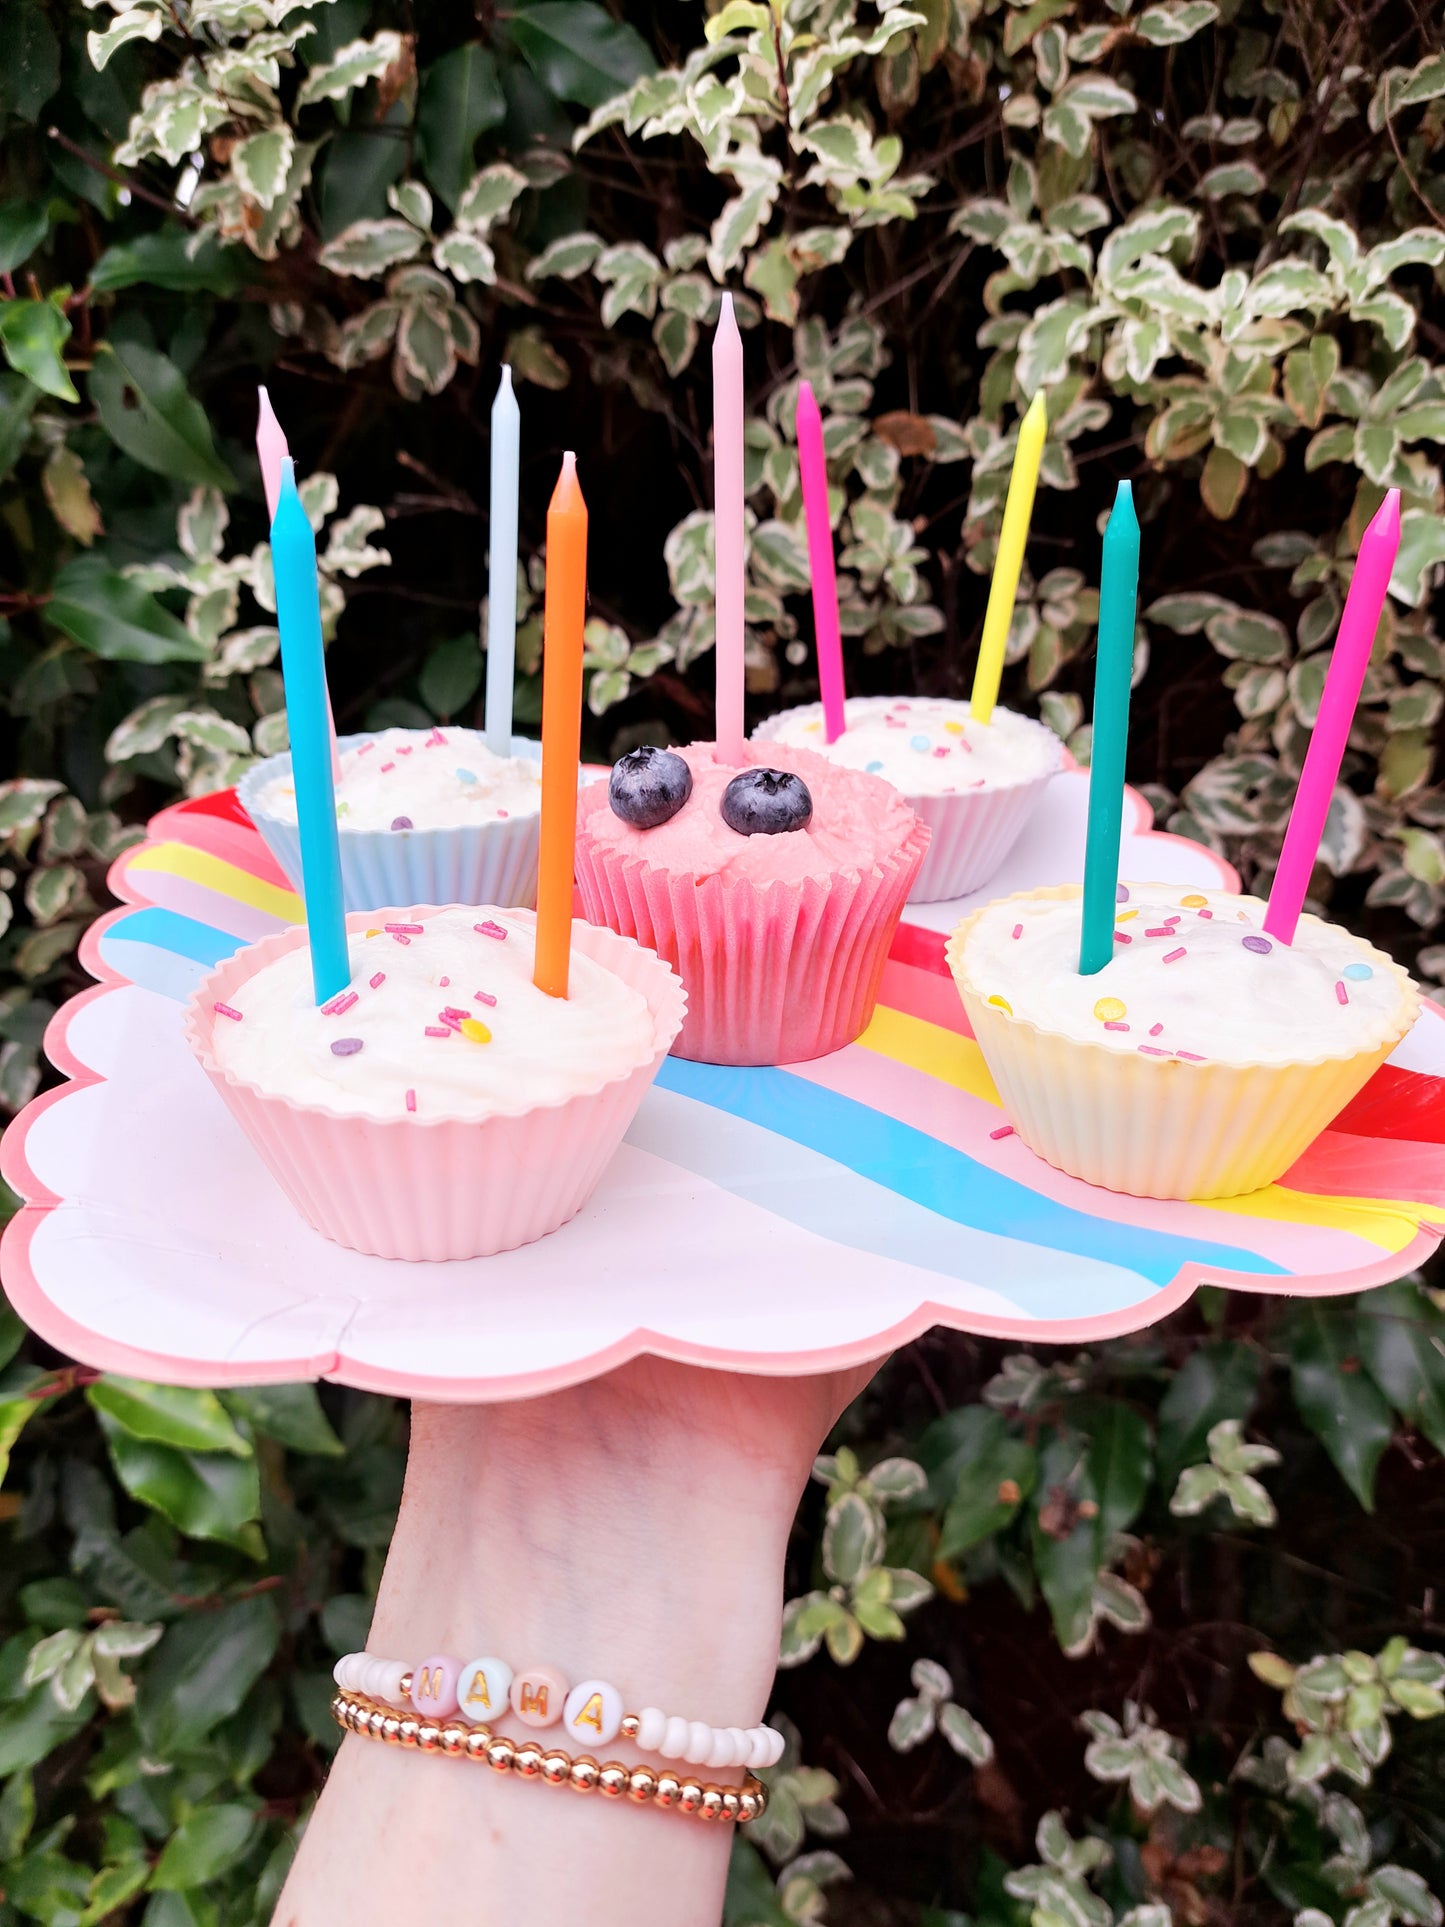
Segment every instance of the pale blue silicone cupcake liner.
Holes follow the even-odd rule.
[[[338,826],[345,909],[361,912],[381,905],[452,904],[535,908],[540,818],[534,813],[473,825],[430,829],[367,831]],[[263,810],[257,799],[270,782],[291,772],[289,751],[259,763],[246,773],[237,789],[240,800],[275,859],[299,894],[303,886],[298,826]],[[534,761],[540,759],[540,743],[514,735],[511,754]],[[369,732],[340,738],[337,746],[344,751],[369,740]]]

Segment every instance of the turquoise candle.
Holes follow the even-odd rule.
[[[487,747],[502,758],[511,755],[516,629],[520,420],[510,366],[504,365],[491,416],[490,529],[488,618],[485,718]]]
[[[1079,973],[1087,975],[1099,972],[1112,957],[1137,598],[1140,535],[1129,482],[1121,481],[1104,535],[1100,598]]]
[[[288,457],[282,462],[281,483],[271,535],[275,593],[302,860],[304,897],[316,1003],[320,1006],[346,988],[351,976],[345,928],[339,847],[329,741],[328,714],[314,534],[295,488],[294,462]]]

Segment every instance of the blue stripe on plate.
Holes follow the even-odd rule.
[[[132,981],[170,996],[178,993],[169,987],[185,978],[186,988],[178,994],[183,999],[202,975],[243,946],[241,938],[165,908],[147,906],[117,920],[100,936],[99,951],[107,965]],[[177,966],[190,966],[189,971],[179,971]]]

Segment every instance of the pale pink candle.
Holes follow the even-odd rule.
[[[833,541],[830,517],[821,415],[810,383],[804,379],[799,386],[796,415],[796,429],[810,564],[816,648],[826,742],[835,742],[845,730],[845,693]]]
[[[724,294],[713,349],[714,407],[716,691],[716,737],[720,759],[741,766],[744,751],[744,601],[745,567],[744,512],[744,423],[742,346],[730,294]]]
[[[1273,885],[1263,928],[1286,946],[1292,942],[1308,888],[1401,539],[1399,490],[1391,489],[1363,535]]]
[[[263,384],[258,389],[258,422],[256,441],[269,522],[274,519],[281,483],[283,462],[289,457],[289,445]],[[340,766],[335,725],[328,685],[325,691],[327,722],[330,739],[333,787],[340,782]]]

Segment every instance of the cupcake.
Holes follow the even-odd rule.
[[[535,904],[540,810],[540,744],[513,737],[511,757],[496,756],[478,731],[440,727],[427,731],[396,728],[338,740],[340,767],[336,801],[345,907],[359,911],[384,903]],[[246,773],[238,795],[274,857],[299,893],[302,878],[296,801],[289,753],[267,759]]]
[[[1078,973],[1082,895],[1077,885],[1043,889],[998,899],[964,919],[948,941],[947,957],[972,1027],[1010,1120],[1030,1149],[1069,1174],[1136,1196],[1203,1199],[1249,1193],[1278,1179],[1369,1079],[1411,1028],[1421,1001],[1407,974],[1382,952],[1338,927],[1306,914],[1288,947],[1263,932],[1266,905],[1258,899],[1157,884],[1120,885],[1113,958],[1100,972]]]
[[[649,946],[677,970],[688,992],[688,1014],[673,1050],[683,1057],[726,1064],[773,1064],[814,1058],[851,1042],[868,1025],[895,927],[926,850],[929,831],[895,789],[877,777],[841,767],[807,751],[771,744],[745,747],[743,765],[722,762],[713,743],[700,743],[677,751],[635,750],[619,761],[609,782],[586,788],[579,799],[576,874],[586,916]]]
[[[845,703],[845,733],[827,744],[821,703],[788,709],[757,727],[753,741],[809,748],[839,766],[877,775],[897,788],[933,833],[909,900],[933,903],[963,896],[983,887],[998,870],[1066,756],[1061,742],[1047,726],[996,705],[989,724],[974,721],[967,702],[933,698],[855,697]]]
[[[241,951],[216,968],[193,993],[185,1017],[186,1038],[220,1095],[296,1209],[321,1234],[352,1249],[388,1258],[443,1260],[484,1256],[531,1242],[561,1226],[585,1203],[613,1154],[682,1022],[686,999],[676,977],[651,952],[610,932],[574,924],[570,992],[564,1000],[545,995],[532,984],[535,915],[523,909],[451,907],[372,912],[347,918],[352,979],[346,991],[317,1008],[304,927],[293,926]]]

